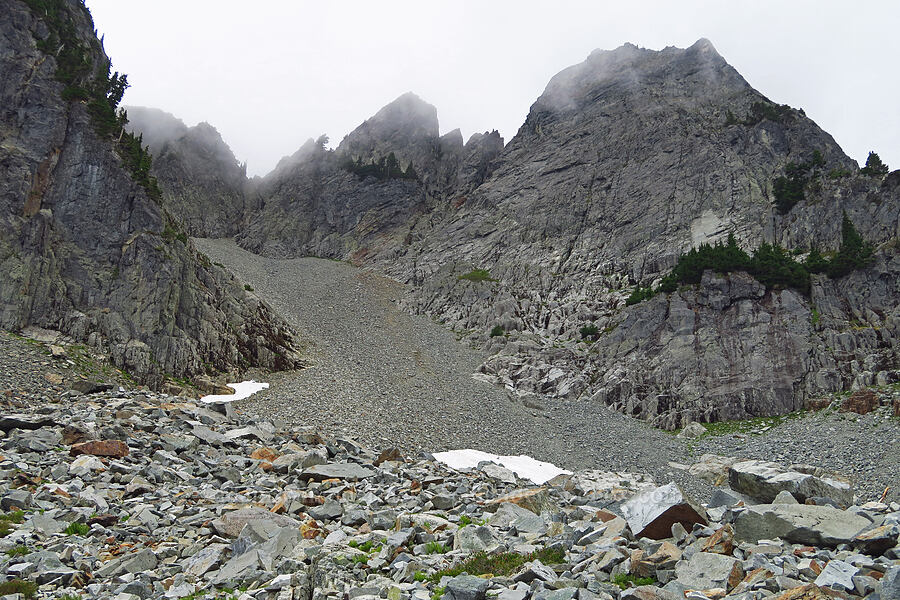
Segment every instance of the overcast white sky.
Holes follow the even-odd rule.
[[[685,47],[704,36],[752,85],[774,101],[800,108],[835,138],[847,154],[861,163],[872,148],[893,168],[900,168],[900,79],[895,75],[900,52],[900,2],[889,0],[865,2],[789,0],[644,2],[483,0],[417,1],[163,0],[86,0],[116,70],[127,72],[131,85],[123,103],[162,108],[192,125],[204,120],[216,127],[251,174],[266,174],[283,155],[291,154],[308,138],[328,133],[332,147],[367,117],[404,92],[412,91],[437,107],[442,133],[460,127],[466,140],[473,132],[498,129],[508,143],[550,78],[565,67],[582,61],[595,48],[611,49],[627,42],[656,50],[669,45]]]

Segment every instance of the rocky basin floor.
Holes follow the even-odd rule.
[[[270,375],[271,388],[242,403],[248,413],[274,419],[277,423],[315,425],[330,433],[350,436],[374,448],[394,446],[410,451],[437,451],[468,447],[498,454],[525,454],[571,469],[635,470],[665,481],[674,480],[693,493],[707,494],[710,486],[673,465],[690,464],[706,452],[781,462],[785,464],[804,463],[851,476],[861,499],[877,500],[888,487],[888,499],[900,499],[900,419],[890,417],[890,390],[883,409],[865,416],[828,412],[781,420],[773,427],[762,424],[748,432],[703,437],[698,440],[680,439],[599,405],[579,400],[548,400],[541,409],[531,409],[511,400],[504,390],[471,378],[484,356],[456,341],[454,334],[425,317],[407,314],[398,304],[405,290],[398,283],[338,262],[312,258],[285,260],[265,258],[242,250],[230,240],[197,240],[198,246],[214,260],[227,266],[300,331],[314,365],[304,371]]]

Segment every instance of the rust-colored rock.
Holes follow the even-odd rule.
[[[104,527],[110,527],[118,522],[118,518],[115,514],[105,513],[90,518],[87,525],[99,524]]]
[[[322,530],[318,523],[314,520],[310,519],[304,522],[300,526],[300,532],[303,539],[315,539],[323,534]]]
[[[836,597],[840,597],[828,588],[822,588],[812,583],[802,586],[783,591],[779,594],[772,596],[770,600],[830,600]]]
[[[383,462],[392,461],[403,461],[404,459],[400,451],[395,447],[391,447],[382,451],[378,457],[374,462],[374,466],[380,466]]]
[[[843,401],[841,408],[841,412],[852,412],[863,415],[870,413],[879,407],[880,403],[878,396],[874,391],[865,388],[854,393]]]
[[[831,405],[832,399],[830,398],[823,398],[807,398],[804,402],[804,409],[808,411],[817,411],[822,410],[826,408]]]
[[[550,502],[548,492],[546,487],[537,487],[539,488],[522,489],[516,490],[505,495],[485,502],[486,506],[497,505],[506,502],[514,504],[540,515],[543,510],[548,507]]]
[[[900,397],[894,397],[893,402],[893,416],[896,417],[900,417]]]
[[[732,590],[732,594],[739,594],[749,590],[754,586],[770,578],[774,577],[774,573],[767,569],[760,567],[749,572],[739,584]]]
[[[595,518],[601,522],[605,523],[614,519],[618,517],[615,514],[604,510],[598,510],[595,514]]]
[[[709,552],[718,554],[731,555],[734,549],[734,530],[730,524],[726,524],[716,531],[712,536],[707,539],[702,548],[702,552]]]
[[[274,461],[279,455],[272,449],[267,447],[261,447],[256,449],[251,453],[250,458],[256,460],[260,460],[268,462]]]
[[[119,440],[95,440],[74,444],[70,448],[70,456],[88,455],[117,458],[121,458],[128,455],[130,452],[127,444]]]

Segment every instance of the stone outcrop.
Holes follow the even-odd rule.
[[[30,324],[57,330],[107,353],[112,363],[148,383],[160,384],[165,376],[189,377],[207,371],[228,371],[253,365],[268,368],[292,368],[300,364],[293,332],[260,300],[244,290],[240,283],[197,251],[160,204],[134,180],[114,149],[115,140],[98,134],[85,101],[63,99],[64,84],[56,79],[57,60],[37,45],[52,33],[47,23],[23,1],[2,0],[0,30],[0,125],[4,137],[0,152],[0,326],[16,331]],[[57,18],[71,24],[91,66],[80,85],[89,87],[106,74],[109,63],[95,35],[89,13],[80,2],[65,2]]]

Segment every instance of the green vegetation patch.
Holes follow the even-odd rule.
[[[648,585],[656,585],[657,581],[652,577],[640,577],[630,574],[623,574],[621,573],[614,576],[611,582],[623,590],[627,589],[629,587],[634,587]]]
[[[765,120],[781,124],[786,124],[794,118],[794,110],[789,106],[785,104],[780,105],[769,101],[754,102],[751,107],[750,112],[743,124],[749,126],[753,126]]]
[[[30,550],[25,545],[19,544],[6,551],[7,556],[11,557],[24,556],[30,553]]]
[[[626,301],[626,306],[648,299],[659,292],[674,293],[681,285],[695,285],[700,283],[704,271],[711,270],[720,273],[745,271],[765,286],[767,290],[775,288],[792,288],[808,295],[810,288],[810,274],[823,272],[833,279],[845,276],[855,270],[867,267],[874,261],[874,247],[863,239],[845,213],[842,222],[842,241],[839,250],[832,258],[827,258],[814,247],[803,262],[796,261],[793,254],[778,246],[764,242],[754,251],[752,256],[737,246],[734,236],[730,234],[725,243],[719,242],[714,245],[703,244],[680,256],[673,270],[663,278],[657,289],[638,287]]]
[[[701,423],[707,430],[707,435],[714,436],[718,436],[738,433],[745,434],[761,433],[762,428],[770,429],[788,421],[802,417],[805,413],[802,411],[792,413],[769,417],[761,417],[745,420],[723,421],[711,423]]]
[[[482,269],[473,269],[471,272],[458,276],[457,280],[466,280],[474,282],[482,282],[486,281],[495,282],[499,280],[492,278],[488,270]]]
[[[87,535],[90,531],[90,527],[85,523],[76,522],[72,522],[65,528],[64,533],[68,535],[76,535],[83,536]]]
[[[497,337],[502,336],[506,333],[503,327],[499,325],[495,325],[491,330],[489,336],[492,337]]]
[[[805,190],[812,178],[819,174],[825,165],[824,157],[819,150],[815,150],[809,160],[799,164],[790,162],[785,166],[785,174],[776,178],[773,182],[773,190],[776,208],[780,214],[787,214],[794,206],[805,198]]]
[[[369,163],[363,163],[360,156],[355,162],[349,156],[343,161],[342,166],[344,169],[356,175],[360,178],[373,177],[379,180],[398,179],[403,179],[418,180],[418,176],[411,162],[404,170],[400,165],[399,161],[392,151],[385,157],[383,157],[376,161],[374,159]]]
[[[599,328],[594,324],[592,323],[587,325],[580,328],[579,332],[582,340],[595,341],[599,338],[600,333]]]
[[[886,175],[889,171],[889,167],[880,158],[878,154],[871,150],[868,155],[866,163],[864,167],[860,169],[860,174],[876,177],[880,177]]]
[[[527,554],[513,553],[509,552],[505,553],[489,554],[483,551],[474,554],[462,562],[450,568],[439,571],[431,576],[431,580],[436,583],[444,576],[454,577],[464,573],[471,575],[479,575],[490,574],[502,576],[510,575],[525,563],[536,560],[548,565],[564,563],[565,557],[564,551],[558,548],[546,548]]]
[[[12,580],[0,583],[0,596],[16,594],[22,594],[26,599],[30,599],[34,598],[38,587],[36,583],[19,579],[12,579]]]
[[[451,549],[444,544],[436,541],[432,541],[427,543],[425,548],[426,554],[443,554],[447,553]]]
[[[4,537],[12,531],[12,524],[20,524],[24,522],[24,512],[19,510],[15,510],[4,514],[0,514],[0,537]]]

